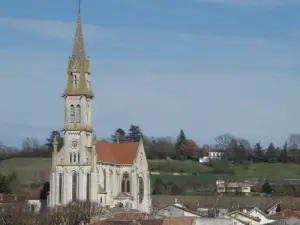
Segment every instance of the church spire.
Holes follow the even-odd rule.
[[[72,57],[77,59],[82,60],[86,59],[86,56],[84,39],[82,25],[80,10],[80,2],[79,0],[79,5],[77,18],[77,22],[75,35],[74,40],[72,52]]]
[[[83,27],[81,17],[80,0],[79,1],[79,6],[78,10],[76,28],[73,46],[72,55],[69,59],[68,68],[68,80],[67,87],[64,92],[63,97],[70,96],[85,96],[89,98],[93,98],[94,96],[90,86],[90,63],[88,57],[86,56],[86,52],[83,31]]]

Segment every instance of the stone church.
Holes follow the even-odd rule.
[[[150,212],[151,206],[150,183],[148,166],[143,144],[143,142],[109,143],[97,141],[93,132],[92,121],[92,104],[94,96],[90,83],[90,63],[89,59],[86,55],[80,11],[78,10],[77,24],[73,46],[72,55],[69,59],[67,77],[67,86],[63,94],[65,106],[64,125],[63,129],[64,135],[64,146],[58,150],[58,142],[54,138],[53,145],[52,168],[50,174],[50,192],[48,198],[48,203],[50,207],[63,205],[76,201],[86,201],[97,202],[103,206],[114,207],[121,207],[129,209],[135,209],[144,212]]]

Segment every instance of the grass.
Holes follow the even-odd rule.
[[[8,174],[14,172],[16,173],[17,179],[20,184],[24,184],[28,185],[34,183],[39,183],[44,182],[49,180],[51,165],[52,162],[50,158],[11,158],[13,159],[9,159],[0,161],[0,172],[6,174]]]
[[[154,184],[155,179],[159,176],[166,181],[176,181],[180,182],[185,180],[190,181],[194,180],[196,181],[205,183],[215,181],[215,179],[240,180],[243,180],[251,178],[255,178],[277,179],[300,179],[300,165],[289,163],[290,164],[277,163],[273,164],[265,163],[259,163],[248,166],[243,166],[239,165],[237,166],[231,165],[236,174],[212,174],[212,168],[199,163],[191,161],[161,160],[148,160],[149,167],[150,171],[158,171],[162,173],[162,175],[155,175],[151,175],[151,180]],[[51,167],[51,158],[14,158],[11,159],[0,161],[0,172],[7,174],[14,172],[16,173],[19,183],[28,185],[34,183],[38,183],[42,181],[48,181]],[[177,176],[171,174],[175,172],[180,173],[188,173],[187,175]]]
[[[148,160],[148,164],[150,172],[151,171],[160,171],[174,173],[174,172],[181,173],[199,174],[200,173],[207,173],[211,172],[211,168],[204,165],[198,162],[192,161],[188,161],[164,160]]]
[[[240,166],[235,166],[233,167],[236,175],[239,176],[247,178],[258,178],[279,179],[283,179],[300,178],[300,166],[296,164],[290,163],[256,163],[251,165],[248,167]]]

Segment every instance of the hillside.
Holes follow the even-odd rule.
[[[296,164],[287,164],[277,163],[273,164],[265,163],[261,163],[253,164],[247,167],[245,166],[231,166],[235,173],[227,175],[225,174],[212,174],[212,168],[203,165],[197,162],[189,161],[180,161],[152,160],[148,160],[150,171],[155,171],[160,173],[163,178],[170,179],[170,175],[175,172],[180,173],[188,173],[186,177],[180,177],[176,176],[176,179],[197,179],[198,181],[213,180],[216,178],[238,180],[242,180],[252,178],[282,179],[300,178],[300,166]],[[18,179],[18,183],[27,185],[44,182],[49,180],[49,174],[51,166],[51,158],[14,158],[0,161],[0,172],[6,173],[15,172]],[[156,177],[158,176],[152,176],[152,182]]]

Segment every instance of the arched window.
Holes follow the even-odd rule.
[[[76,107],[75,117],[75,121],[76,123],[80,123],[81,121],[81,108],[79,104],[77,104]]]
[[[74,123],[75,117],[75,110],[74,105],[70,105],[70,123]]]
[[[80,161],[80,153],[78,151],[78,164]]]
[[[72,163],[72,153],[69,153],[70,157],[70,163]]]
[[[73,202],[77,200],[77,193],[78,179],[78,175],[75,171],[72,176],[72,200]]]
[[[139,203],[142,203],[144,196],[144,185],[143,178],[141,177],[138,178],[139,182]]]
[[[103,184],[104,188],[105,193],[106,191],[106,170],[103,170],[104,180],[104,186]]]
[[[123,175],[121,185],[121,191],[127,193],[131,192],[130,191],[130,184],[129,175],[126,171]]]
[[[75,164],[76,160],[76,153],[74,151],[73,156],[73,160],[75,161],[73,161]]]
[[[90,174],[87,174],[87,179],[86,183],[87,181],[86,192],[86,200],[89,201],[90,201]]]
[[[59,200],[58,198],[60,204],[62,201],[62,195],[63,191],[62,193],[63,189],[63,175],[61,174],[59,174]]]

